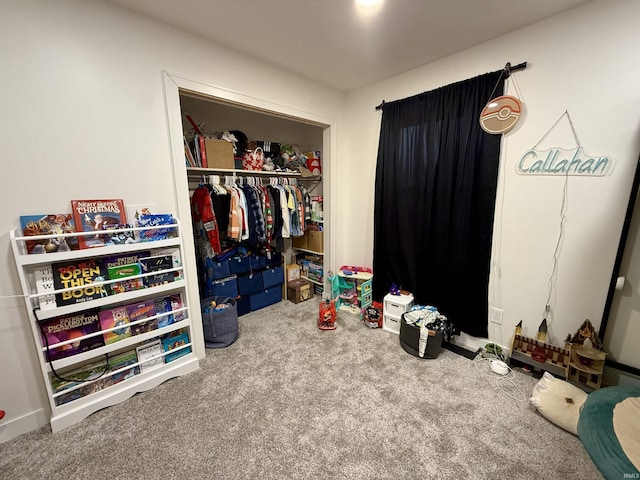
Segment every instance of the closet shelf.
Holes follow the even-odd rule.
[[[292,247],[292,249],[303,252],[321,256],[324,255],[324,254],[325,253],[316,251],[303,248],[296,247]]]
[[[308,176],[304,177],[298,172],[287,172],[265,171],[258,171],[235,169],[219,169],[209,168],[187,167],[186,170],[188,175],[203,175],[219,173],[234,174],[246,176],[255,176],[278,177],[295,177],[307,180],[319,180],[321,176]]]
[[[312,279],[306,276],[302,275],[301,274],[301,278],[305,279],[314,284],[322,286],[324,285],[323,282],[322,282],[315,280]]]

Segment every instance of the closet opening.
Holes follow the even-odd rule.
[[[184,239],[186,276],[190,309],[197,324],[201,324],[200,299],[207,297],[198,274],[198,262],[191,215],[191,195],[200,183],[209,181],[271,184],[279,182],[302,185],[313,197],[322,197],[322,211],[321,226],[324,240],[320,260],[324,272],[328,272],[333,264],[331,253],[333,240],[331,225],[333,207],[332,202],[332,174],[331,161],[335,147],[335,128],[331,119],[187,79],[170,75],[163,71],[166,110],[171,148],[171,157],[174,182],[174,197],[176,212],[185,233]],[[240,168],[218,171],[213,169],[187,168],[185,160],[184,135],[194,128],[187,119],[186,112],[208,135],[231,130],[243,132],[249,140],[274,142],[298,146],[305,152],[318,151],[321,156],[321,175],[311,178],[267,172],[250,174]],[[289,238],[280,245],[283,265],[289,264],[299,251]],[[196,353],[200,359],[205,357],[203,337],[195,339]],[[317,287],[320,292],[323,281]],[[283,290],[283,302],[287,298]]]

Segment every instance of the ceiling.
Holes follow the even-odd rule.
[[[222,1],[200,0],[109,0],[145,15],[190,32],[325,85],[345,92],[381,81],[472,46],[505,34],[590,1],[586,0],[384,0],[380,7],[357,7],[353,0],[232,0]],[[513,58],[504,60],[519,63],[527,59]]]

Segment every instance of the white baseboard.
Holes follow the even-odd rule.
[[[23,434],[37,429],[49,424],[49,412],[45,409],[40,409],[17,418],[11,418],[8,413],[0,422],[0,444],[11,440]]]

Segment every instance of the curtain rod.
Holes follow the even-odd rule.
[[[511,62],[507,62],[503,70],[503,74],[505,79],[509,77],[512,72],[525,69],[528,66],[526,61],[512,67]],[[381,110],[385,104],[384,99],[379,105],[375,107],[375,110]]]

